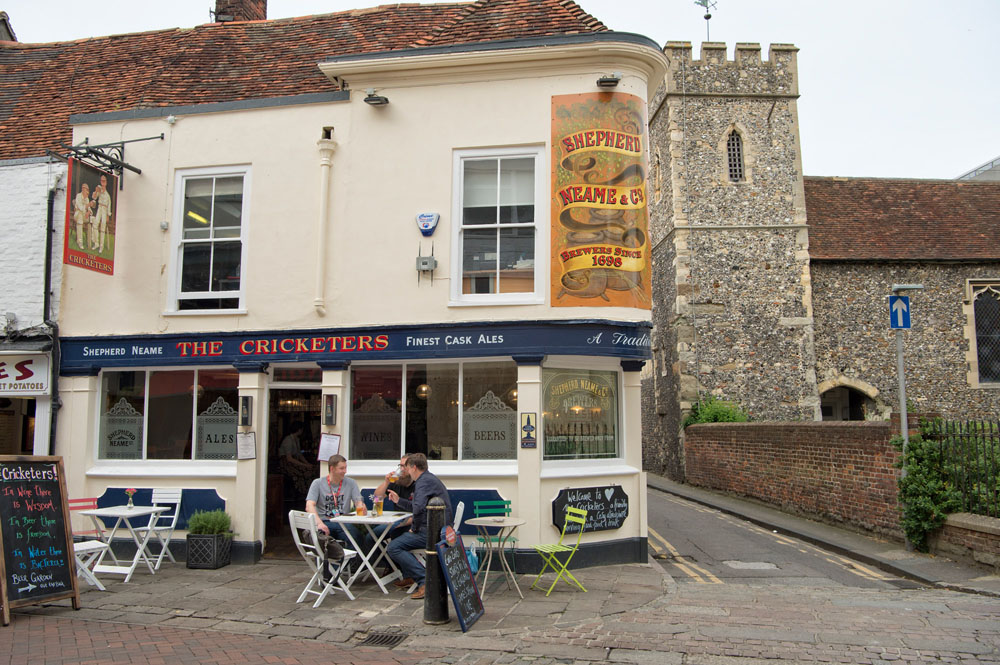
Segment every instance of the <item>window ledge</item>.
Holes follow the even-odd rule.
[[[554,478],[581,477],[590,477],[616,475],[637,475],[642,472],[637,468],[626,463],[622,459],[613,460],[601,459],[599,460],[583,460],[543,462],[540,475],[541,479]]]
[[[236,478],[236,461],[182,461],[170,462],[134,460],[126,463],[103,461],[97,463],[86,471],[86,477],[148,477],[152,478],[169,477],[230,478]]]
[[[162,312],[162,316],[169,317],[200,316],[209,316],[214,315],[218,316],[239,315],[244,315],[248,314],[248,310],[244,309],[237,309],[233,310],[167,310]]]
[[[428,460],[428,470],[435,475],[443,478],[468,477],[514,477],[518,475],[518,460],[489,461],[454,461]],[[398,462],[393,460],[383,461],[350,461],[348,465],[348,476],[357,477],[368,477],[375,476],[382,477]]]
[[[449,307],[471,307],[523,305],[541,305],[545,304],[544,298],[536,297],[525,299],[508,300],[506,299],[469,301],[457,300],[451,300],[447,303]]]

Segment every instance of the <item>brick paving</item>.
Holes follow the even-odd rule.
[[[127,585],[111,580],[105,593],[84,587],[81,610],[73,611],[67,601],[15,609],[11,626],[0,629],[0,654],[9,652],[11,665],[105,663],[125,664],[234,663],[401,665],[594,665],[598,663],[631,663],[637,665],[760,665],[766,662],[819,662],[882,665],[889,663],[1000,663],[1000,598],[942,589],[857,588],[769,582],[712,585],[676,584],[655,560],[646,565],[610,566],[579,571],[589,593],[558,587],[550,597],[528,589],[530,577],[521,578],[525,599],[492,582],[485,597],[486,615],[463,635],[452,612],[451,623],[433,627],[422,621],[423,605],[399,593],[383,595],[371,585],[361,585],[355,603],[337,595],[316,609],[294,602],[306,577],[293,562],[274,562],[209,571],[191,571],[179,566],[164,567],[160,574],[137,576]],[[375,633],[402,633],[407,637],[395,648],[360,646],[362,639]]]
[[[0,632],[0,653],[9,652],[11,665],[57,665],[142,664],[146,665],[197,664],[227,665],[263,663],[285,665],[410,665],[443,657],[442,651],[414,652],[352,646],[348,648],[338,644],[276,637],[270,638],[218,631],[197,630],[159,625],[142,625],[83,620],[40,615],[15,616],[11,624]]]

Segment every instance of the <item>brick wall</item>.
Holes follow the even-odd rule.
[[[890,442],[892,431],[889,422],[759,422],[755,423],[716,423],[690,426],[686,429],[685,446],[686,477],[689,484],[747,496],[778,507],[790,513],[802,514],[827,522],[902,539],[897,506],[897,469],[893,466],[898,454]]]
[[[689,426],[685,431],[686,478],[689,484],[752,498],[791,513],[902,541],[897,501],[898,453],[889,440],[899,431],[899,415],[894,413],[891,421],[863,422],[789,422],[715,423]],[[928,538],[930,551],[1000,571],[1000,519],[962,513],[949,516],[947,522]],[[919,414],[910,414],[911,433],[916,431]]]

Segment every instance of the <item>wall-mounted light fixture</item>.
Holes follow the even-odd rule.
[[[368,88],[366,91],[366,97],[364,98],[364,102],[373,106],[382,106],[386,105],[390,102],[387,97],[375,94],[375,88]]]
[[[618,86],[622,78],[622,74],[619,72],[613,72],[613,73],[601,76],[596,82],[597,86],[601,88],[613,88]]]
[[[240,397],[240,405],[239,422],[240,426],[252,426],[253,397],[251,396],[245,395]]]
[[[337,394],[325,394],[324,397],[323,424],[326,426],[331,426],[336,425],[337,405]]]

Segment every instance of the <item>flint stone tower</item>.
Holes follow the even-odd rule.
[[[795,46],[774,44],[763,62],[759,44],[736,44],[734,61],[728,60],[725,43],[703,43],[700,60],[693,61],[690,42],[670,42],[663,49],[671,63],[664,84],[650,104],[651,216],[650,225],[653,250],[653,361],[644,367],[643,396],[644,468],[677,479],[684,479],[680,422],[695,400],[710,395],[739,402],[755,419],[820,420],[820,402],[817,388],[806,217],[796,99],[799,94]]]

